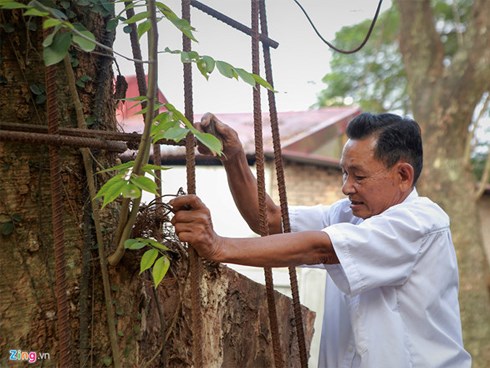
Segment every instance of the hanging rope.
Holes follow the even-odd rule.
[[[189,247],[191,294],[193,337],[192,343],[193,345],[193,357],[194,367],[199,368],[204,367],[203,356],[202,318],[200,304],[202,298],[200,285],[201,277],[201,264],[200,259],[196,251],[191,247]],[[187,192],[190,194],[196,194],[195,161],[195,144],[193,135],[189,133],[186,138],[186,162],[187,184]],[[192,84],[192,67],[191,63],[183,63],[184,83],[185,116],[190,122],[194,121],[193,111]],[[182,0],[182,18],[186,20],[190,23],[190,0]],[[191,51],[191,40],[183,34],[183,51],[187,52]]]
[[[257,85],[253,90],[253,104],[254,126],[255,145],[256,155],[256,164],[258,191],[259,213],[260,235],[265,236],[269,235],[265,203],[266,201],[264,160],[262,129],[260,88]],[[275,366],[277,368],[283,368],[283,362],[279,334],[277,314],[275,303],[272,272],[271,268],[265,267],[264,271],[266,286],[267,299],[269,311],[269,318],[273,347]],[[259,0],[251,0],[252,38],[252,68],[253,73],[258,75],[260,71],[259,62]]]
[[[319,38],[327,45],[334,50],[340,53],[347,54],[351,54],[356,52],[363,48],[367,42],[373,30],[379,14],[383,0],[379,0],[375,15],[372,21],[369,29],[364,39],[361,44],[357,47],[351,50],[345,50],[338,48],[326,40],[320,33],[311,19],[307,12],[298,0],[293,0],[303,12],[313,29]]]
[[[269,111],[273,142],[275,164],[283,226],[283,231],[287,233],[291,232],[288,207],[283,163],[277,111],[274,91],[268,90]],[[301,367],[308,367],[308,362],[304,332],[303,323],[296,271],[295,267],[289,267],[289,273],[293,304],[300,359]],[[263,43],[264,62],[266,78],[267,82],[273,86],[273,79],[271,58],[270,47]],[[265,0],[260,0],[260,15],[261,31],[263,35],[268,36],[268,31],[266,11]]]

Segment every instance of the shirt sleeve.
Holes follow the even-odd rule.
[[[344,293],[354,295],[378,287],[399,285],[403,284],[411,272],[421,252],[421,248],[424,243],[423,239],[428,230],[427,226],[423,224],[424,219],[417,218],[416,214],[393,210],[386,214],[378,215],[368,219],[358,225],[347,223],[334,224],[324,229],[330,238],[340,263],[339,265],[325,265],[335,283]]]
[[[327,221],[327,216],[329,208],[328,206],[316,205],[318,206],[296,206],[290,207],[289,212],[291,228],[292,232],[306,231],[313,230],[320,230],[324,228],[330,224]]]

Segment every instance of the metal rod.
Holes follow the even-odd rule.
[[[105,141],[100,139],[83,137],[78,137],[66,136],[58,134],[33,133],[29,132],[6,131],[0,131],[0,141],[13,141],[36,144],[47,144],[53,146],[67,146],[80,148],[81,147],[95,148],[113,151],[116,152],[123,152],[127,150],[126,144],[122,142]]]
[[[190,5],[203,12],[215,18],[236,29],[250,36],[252,36],[253,33],[251,28],[235,20],[200,2],[196,0],[191,0]],[[275,49],[279,46],[278,42],[269,38],[269,37],[263,34],[259,34],[259,40],[266,45]]]
[[[141,134],[137,133],[129,133],[109,131],[89,129],[71,128],[65,128],[59,127],[59,133],[64,136],[95,138],[99,140],[130,142],[132,143],[139,142],[141,138]],[[47,126],[41,125],[10,123],[6,123],[0,122],[0,137],[4,131],[26,132],[33,133],[47,134]],[[185,142],[177,142],[170,140],[162,139],[156,143],[167,145],[174,145],[181,146],[185,145]]]

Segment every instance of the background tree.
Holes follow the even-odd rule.
[[[327,86],[319,96],[318,107],[344,103],[344,97],[349,96],[365,110],[382,112],[389,111],[412,114],[422,127],[425,152],[425,168],[418,190],[440,204],[450,214],[460,270],[460,293],[465,344],[473,356],[475,367],[486,367],[490,358],[490,303],[487,284],[488,266],[483,248],[477,208],[477,201],[482,192],[470,164],[469,145],[476,144],[472,133],[481,116],[488,113],[488,97],[490,82],[490,28],[486,14],[490,14],[490,2],[486,0],[436,1],[425,0],[415,1],[397,0],[392,8],[380,17],[371,39],[363,50],[353,55],[334,54],[331,64],[332,72],[323,77]],[[346,49],[359,44],[371,23],[367,21],[356,26],[343,28],[336,36],[336,45]],[[480,167],[489,147],[478,150]],[[484,184],[488,178],[482,168]]]
[[[141,252],[129,250],[116,267],[108,267],[104,258],[115,251],[115,231],[121,207],[119,199],[100,210],[98,233],[95,212],[91,205],[97,202],[87,187],[88,179],[94,179],[99,187],[109,179],[106,171],[93,176],[93,171],[113,166],[117,158],[116,152],[92,148],[89,157],[89,172],[78,148],[68,145],[59,147],[61,181],[57,194],[52,190],[55,179],[50,173],[52,163],[49,146],[29,137],[34,132],[43,133],[56,107],[60,128],[79,128],[79,106],[82,117],[99,136],[104,131],[116,131],[116,126],[111,49],[114,38],[114,1],[59,1],[59,9],[51,2],[38,2],[23,15],[25,5],[9,0],[0,1],[0,194],[0,367],[27,361],[46,367],[188,367],[193,365],[192,344],[195,335],[191,321],[191,295],[186,248],[181,244],[173,244],[171,269],[159,288],[155,289],[148,273],[139,276]],[[202,275],[203,366],[273,366],[273,358],[264,288],[222,266],[204,263]],[[70,28],[59,29],[56,37],[45,37],[39,10],[45,11],[48,7],[49,13],[91,31],[98,43],[97,52],[87,53],[70,43]],[[299,360],[293,327],[294,318],[290,299],[276,294],[278,318],[290,322],[281,324],[280,331],[285,363],[294,364]],[[147,205],[138,214],[133,232],[134,237],[163,231],[164,215]],[[54,237],[52,229],[55,215],[62,220],[63,235]],[[314,314],[305,313],[307,340],[311,339]],[[45,60],[65,61],[50,67],[54,74],[47,84]],[[55,245],[61,242],[64,250],[63,262],[55,261]],[[53,211],[52,196],[61,195],[61,207]],[[226,71],[241,77],[250,75],[230,67]],[[61,299],[66,299],[62,309],[66,324],[62,326]],[[58,288],[59,276],[64,275],[64,287]],[[186,22],[175,16],[174,21],[181,26]],[[200,64],[197,69],[202,72],[208,68]],[[51,104],[47,112],[47,97]],[[22,356],[33,351],[36,355]],[[143,21],[149,16],[139,15]]]

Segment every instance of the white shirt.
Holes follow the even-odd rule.
[[[420,197],[414,189],[403,203],[393,206],[382,213],[365,220],[353,216],[350,207],[350,201],[346,199],[337,202],[331,206],[297,207],[290,208],[291,227],[293,231],[322,230],[329,235],[340,264],[324,266],[328,270],[319,362],[319,368],[361,367],[366,368],[470,368],[472,359],[463,346],[458,298],[458,273],[456,257],[449,227],[449,218],[441,208],[427,198]]]

